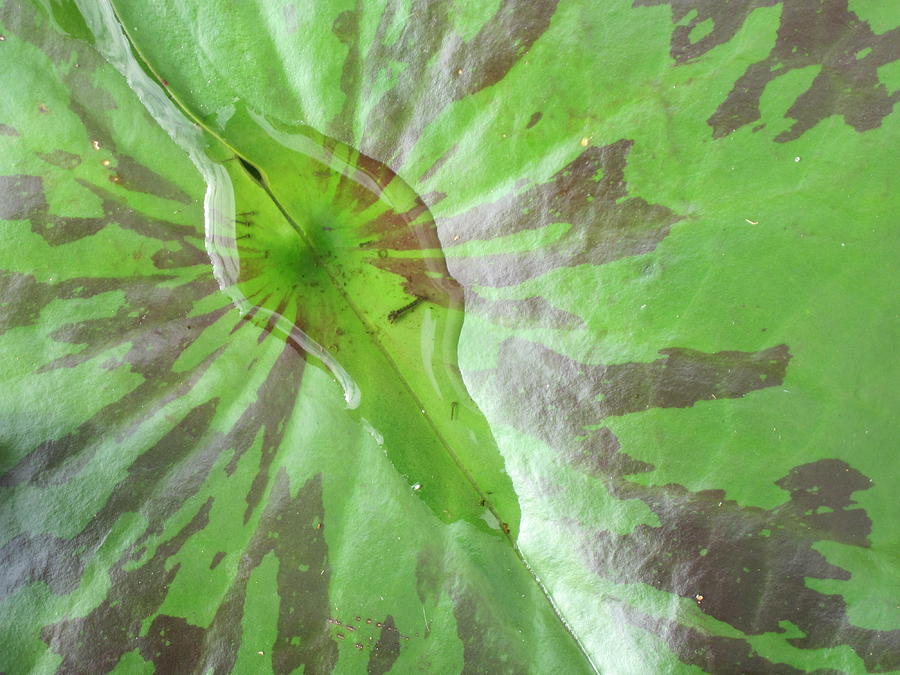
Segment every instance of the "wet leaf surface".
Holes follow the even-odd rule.
[[[7,0],[0,9],[3,99],[0,110],[0,344],[7,364],[0,393],[0,670],[7,672],[859,672],[900,672],[900,624],[892,406],[897,318],[893,213],[900,35],[895,14],[871,2],[638,2],[604,6],[568,1],[318,3],[262,2],[53,3]]]

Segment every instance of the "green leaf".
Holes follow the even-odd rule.
[[[86,21],[112,66],[89,43],[62,34],[60,16],[15,2],[3,8],[4,46],[17,66],[5,79],[15,96],[4,108],[7,150],[2,189],[6,243],[3,263],[4,347],[15,365],[5,378],[3,469],[4,561],[4,635],[21,635],[2,657],[9,671],[134,669],[244,671],[270,667],[277,672],[407,668],[520,670],[525,663],[567,663],[584,670],[585,658],[507,539],[495,513],[500,506],[514,524],[518,514],[496,448],[450,361],[442,360],[443,335],[455,349],[452,299],[428,298],[429,308],[388,317],[404,290],[375,267],[367,278],[369,299],[351,296],[329,275],[366,273],[356,258],[327,270],[306,234],[295,230],[263,188],[250,179],[229,150],[185,121],[120,46],[112,16],[87,6]],[[382,203],[403,209],[408,189],[400,180],[358,215],[350,209],[374,194],[339,182],[345,175],[309,158],[310,167],[348,193],[346,214],[364,224],[397,216]],[[326,343],[341,365],[322,352],[324,360],[365,393],[352,411],[329,374],[305,359],[303,330]],[[240,215],[241,233],[225,241],[219,231],[230,194]],[[423,274],[443,264],[438,249],[420,263]],[[459,466],[453,448],[462,444],[470,466]],[[422,280],[439,290],[448,279]],[[68,6],[67,23],[77,23],[79,15]]]
[[[8,364],[0,394],[0,493],[2,590],[0,671],[376,672],[882,672],[900,669],[900,624],[892,402],[897,334],[895,172],[898,35],[895,16],[871,2],[773,3],[524,1],[225,2],[106,3],[8,0],[0,11],[6,97],[0,107],[0,342]]]

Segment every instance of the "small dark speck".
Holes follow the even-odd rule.
[[[526,129],[529,129],[535,126],[539,122],[542,117],[542,113],[538,111],[538,112],[533,113],[526,126]]]
[[[211,570],[216,568],[225,556],[225,552],[219,551],[214,555],[210,564],[210,568]]]
[[[238,157],[239,162],[245,170],[252,178],[258,182],[263,182],[262,174],[257,167],[252,164],[241,157]]]
[[[38,110],[41,114],[45,114],[49,113],[49,108],[44,104],[42,103],[38,105]]]

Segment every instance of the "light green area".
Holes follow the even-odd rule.
[[[895,60],[882,66],[877,69],[878,77],[881,83],[886,87],[889,92],[894,93],[900,90],[900,66],[898,66],[899,61]]]
[[[889,3],[880,2],[877,0],[849,0],[848,5],[849,10],[856,14],[859,19],[868,23],[873,31],[878,34],[884,33],[892,29],[896,28],[897,22],[896,8]]]

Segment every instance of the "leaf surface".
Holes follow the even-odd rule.
[[[4,344],[13,366],[4,389],[3,482],[5,622],[30,626],[0,669],[177,669],[393,672],[885,672],[900,670],[897,547],[891,400],[898,308],[892,293],[899,242],[890,215],[898,193],[893,163],[900,40],[896,17],[871,3],[713,2],[462,2],[294,3],[161,0],[151,6],[113,2],[135,54],[129,62],[160,82],[179,116],[174,143],[147,113],[154,105],[116,61],[88,5],[6,2],[0,20],[15,67],[6,71],[2,205],[8,243],[3,264]],[[356,386],[361,404],[348,411],[341,396]],[[233,190],[234,215],[222,207],[221,185]],[[183,143],[194,132],[201,159]]]

